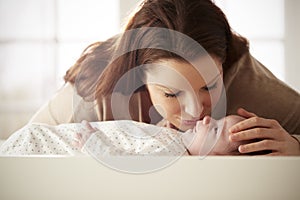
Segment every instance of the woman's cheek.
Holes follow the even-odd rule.
[[[179,103],[177,99],[176,98],[172,99],[174,98],[170,99],[166,99],[164,102],[165,116],[166,119],[169,119],[173,117],[181,114],[180,104]]]
[[[163,118],[167,119],[173,116],[179,112],[180,115],[180,107],[178,102],[176,98],[167,98],[163,96],[164,97],[157,97],[157,96],[152,99],[152,102],[154,106],[157,111]]]
[[[204,94],[204,97],[203,100],[204,98],[203,105],[205,108],[210,108],[211,106],[211,96],[208,94]]]
[[[222,92],[222,88],[218,83],[218,87],[211,91],[209,97],[210,99],[211,97],[210,102],[210,106],[215,107],[218,102],[220,99]]]

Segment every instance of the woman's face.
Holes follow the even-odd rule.
[[[198,120],[203,119],[204,115],[211,115],[212,105],[216,104],[220,97],[223,85],[222,72],[222,64],[217,57],[203,56],[195,61],[194,65],[201,69],[201,73],[189,63],[171,59],[161,60],[152,65],[155,65],[146,71],[146,82],[152,103],[161,116],[175,126],[183,131],[193,128]]]

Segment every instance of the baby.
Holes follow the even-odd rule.
[[[130,120],[118,120],[114,121],[88,122],[62,124],[55,126],[44,124],[28,124],[10,136],[0,147],[0,156],[26,155],[76,155],[87,154],[101,157],[103,156],[136,155],[143,156],[147,155],[156,156],[174,156],[187,155],[186,149],[181,140],[181,132],[171,129],[134,121]]]
[[[175,156],[188,155],[185,147],[181,139],[181,132],[176,130],[144,123],[127,120],[121,121],[100,122],[100,124],[106,123],[106,124],[110,123],[110,126],[102,127],[98,128],[87,121],[83,121],[82,124],[85,128],[84,132],[76,133],[73,142],[74,146],[82,150],[87,152],[97,158],[108,155],[136,155],[167,156]]]
[[[208,116],[205,116],[203,120],[198,121],[195,127],[185,132],[180,135],[182,142],[190,155],[235,155],[239,154],[238,147],[243,143],[233,142],[229,141],[229,133],[228,129],[235,124],[245,119],[235,115],[231,115],[223,118],[219,120],[215,120]],[[99,133],[99,129],[92,127],[90,123],[84,120],[82,123],[86,128],[85,132],[75,134],[73,145],[79,148],[84,147],[86,142],[93,133]],[[179,131],[173,130],[174,134]]]
[[[189,130],[185,132],[181,132],[175,129],[127,120],[96,122],[91,122],[83,121],[82,123],[64,124],[56,126],[52,126],[44,124],[29,124],[14,133],[0,148],[0,155],[33,155],[37,154],[41,155],[75,155],[83,153],[89,153],[97,156],[116,155],[141,155],[164,156],[178,156],[191,154],[192,155],[230,155],[238,153],[237,149],[240,144],[230,142],[228,130],[232,125],[244,119],[237,116],[228,116],[220,120],[214,120],[207,116],[202,120],[198,122],[193,130]]]
[[[239,122],[244,120],[245,118],[235,115],[229,115],[219,120],[215,120],[209,116],[205,116],[202,120],[198,121],[196,125],[193,130],[186,131],[182,138],[184,144],[191,155],[235,155],[239,154],[238,147],[244,143],[238,142],[233,142],[229,140],[230,133],[229,132],[229,128],[235,124]]]

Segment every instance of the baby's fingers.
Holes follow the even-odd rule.
[[[72,141],[72,145],[75,147],[80,148],[83,146],[82,143],[82,134],[78,133],[75,133],[74,137]]]
[[[91,125],[88,121],[84,120],[80,123],[90,132],[94,132],[98,131],[98,129],[91,126]]]

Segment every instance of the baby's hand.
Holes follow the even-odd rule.
[[[94,132],[99,131],[97,128],[93,128],[89,122],[85,120],[84,120],[80,123],[84,126],[85,130],[84,131],[80,133],[76,133],[75,135],[72,143],[73,145],[74,146],[80,149],[81,149],[89,138]]]

